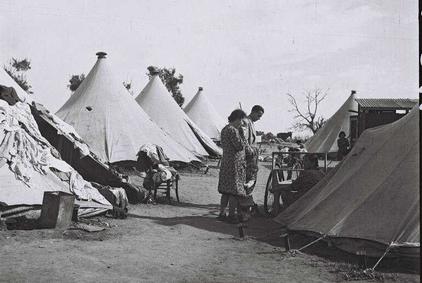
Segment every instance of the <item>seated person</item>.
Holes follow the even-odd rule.
[[[169,166],[168,159],[164,153],[161,147],[151,144],[147,144],[142,146],[137,155],[138,157],[137,162],[138,164],[137,169],[141,171],[146,173],[143,184],[144,188],[150,191],[154,189],[158,185],[165,181],[170,180],[173,176],[177,175],[177,171],[173,168]],[[149,197],[151,199],[151,193]]]
[[[284,205],[289,205],[295,201],[299,198],[315,185],[324,177],[324,173],[318,169],[318,159],[317,155],[306,155],[304,158],[304,171],[302,171],[298,178],[292,181],[289,189],[284,193],[283,199]]]

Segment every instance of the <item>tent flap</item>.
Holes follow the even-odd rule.
[[[416,106],[411,112],[396,122],[364,131],[352,150],[340,164],[320,182],[297,201],[290,206],[277,217],[276,221],[286,226],[291,230],[312,231],[336,238],[353,239],[361,239],[376,242],[384,245],[407,246],[419,247],[420,242],[419,191],[419,111]]]

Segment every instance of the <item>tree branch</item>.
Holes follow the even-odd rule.
[[[299,108],[297,104],[296,100],[291,94],[287,93],[288,98],[289,96],[289,100],[290,104],[294,107],[294,110],[293,111],[297,112],[299,116],[303,118],[303,119],[307,119],[307,117],[303,114],[302,113]]]
[[[305,90],[303,93],[306,99],[306,110],[304,113],[300,108],[296,99],[292,94],[288,93],[286,95],[288,96],[288,100],[292,107],[292,109],[289,109],[289,112],[295,112],[294,119],[297,120],[293,125],[293,128],[300,129],[308,128],[315,134],[318,129],[322,127],[325,122],[324,118],[320,116],[318,118],[317,115],[319,108],[319,104],[325,99],[328,94],[328,89],[324,93],[320,88],[316,88],[313,90]]]

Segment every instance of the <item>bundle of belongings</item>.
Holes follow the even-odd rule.
[[[76,199],[75,203],[79,206],[78,212],[80,217],[97,215],[103,213],[112,208],[110,202],[106,200],[92,184],[84,180],[78,172],[60,158],[58,153],[41,134],[31,112],[29,105],[18,97],[14,89],[10,87],[0,86],[0,206],[0,211],[5,212],[9,207],[27,206],[38,208],[42,204],[45,191],[63,191],[74,195]]]
[[[148,143],[141,146],[141,147],[137,155],[138,170],[145,172],[145,176],[143,184],[144,188],[149,191],[149,197],[147,198],[147,202],[153,202],[151,192],[155,189],[161,184],[173,178],[177,175],[177,170],[169,165],[169,158],[165,154],[163,150],[160,146],[153,144]]]
[[[128,208],[129,201],[125,190],[122,188],[114,188],[110,186],[103,186],[99,184],[95,183],[92,183],[105,198],[111,203],[113,207],[113,211],[109,211],[111,215],[115,218],[119,218],[122,219],[127,218]]]

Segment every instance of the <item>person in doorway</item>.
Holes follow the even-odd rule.
[[[252,207],[251,213],[255,215],[259,213],[257,204],[253,201],[252,192],[256,184],[258,169],[258,163],[259,151],[258,147],[256,143],[256,131],[254,125],[254,123],[260,120],[264,113],[264,109],[261,105],[256,105],[252,107],[251,112],[245,120],[245,125],[242,129],[242,132],[246,140],[248,145],[246,148],[246,157],[248,177],[248,182],[244,185],[248,192],[248,197],[241,201],[240,205],[246,210],[246,207]]]
[[[237,109],[232,112],[228,118],[229,123],[221,130],[221,146],[223,150],[219,174],[218,192],[222,194],[221,198],[219,219],[226,220],[231,223],[236,223],[238,219],[235,214],[235,210],[237,206],[239,196],[246,196],[244,185],[246,181],[246,153],[245,149],[247,143],[244,137],[241,133],[241,128],[244,124],[246,113],[239,109]],[[226,218],[226,210],[228,204],[229,206],[229,214]]]
[[[341,131],[339,134],[339,139],[338,137],[337,143],[338,147],[337,160],[340,161],[346,156],[350,149],[350,145],[349,141],[346,137],[346,135],[344,131]]]
[[[297,179],[293,180],[289,189],[285,193],[283,197],[283,204],[285,208],[294,202],[308,191],[320,181],[324,178],[325,174],[319,169],[318,164],[318,156],[313,154],[305,156],[303,161],[304,165],[304,171],[301,171]]]

